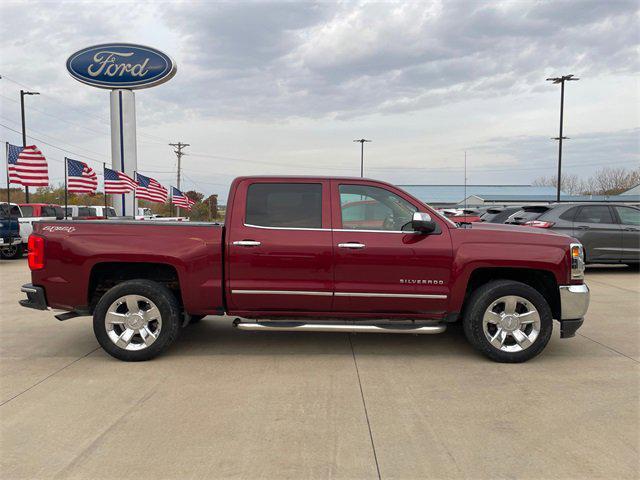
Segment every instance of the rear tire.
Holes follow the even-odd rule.
[[[552,314],[547,301],[538,291],[528,285],[516,281],[506,280],[496,280],[481,286],[469,297],[463,321],[465,336],[474,348],[492,360],[504,363],[518,363],[526,361],[536,356],[545,348],[551,337],[553,326]]]
[[[125,361],[144,361],[154,358],[170,346],[176,339],[180,330],[181,318],[179,305],[173,293],[162,284],[148,280],[137,279],[123,282],[110,289],[100,298],[94,311],[93,326],[96,338],[106,352],[117,359]]]

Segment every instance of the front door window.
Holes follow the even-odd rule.
[[[397,195],[382,188],[364,185],[343,185],[339,186],[340,201],[342,218],[342,228],[352,230],[372,230],[399,231],[410,227],[413,215],[417,209],[408,202]]]

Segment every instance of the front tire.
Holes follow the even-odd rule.
[[[463,321],[465,335],[474,348],[492,360],[505,363],[518,363],[526,361],[536,356],[545,348],[551,337],[553,326],[552,314],[547,301],[536,289],[520,282],[508,280],[496,280],[481,286],[469,297]]]
[[[144,361],[156,357],[174,342],[180,330],[180,308],[174,294],[165,286],[153,281],[139,279],[126,281],[115,286],[106,292],[98,302],[94,312],[93,325],[95,335],[102,348],[113,357],[125,361]]]

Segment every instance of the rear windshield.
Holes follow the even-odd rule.
[[[56,217],[57,215],[56,211],[56,207],[52,206],[43,206],[41,210],[41,216],[44,217]]]
[[[95,208],[85,207],[79,207],[78,210],[78,215],[79,217],[92,216],[97,216],[96,210]]]
[[[32,217],[33,215],[33,208],[32,206],[28,206],[24,205],[26,206],[21,206],[21,208],[22,212],[25,217]]]
[[[4,219],[9,217],[9,210],[7,205],[6,203],[1,205],[0,206],[0,218]],[[15,205],[11,207],[11,217],[14,218],[18,218],[22,217],[20,209]]]
[[[485,213],[480,216],[480,219],[483,221],[489,222],[496,218],[502,211],[502,209],[488,209]]]
[[[548,207],[540,206],[535,206],[531,207],[526,207],[518,211],[511,215],[505,223],[516,224],[522,224],[526,222],[534,220],[541,216],[544,213],[550,209]]]

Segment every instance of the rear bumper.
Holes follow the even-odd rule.
[[[20,305],[24,307],[31,308],[39,310],[46,310],[48,309],[46,301],[45,292],[42,287],[35,286],[31,284],[26,284],[22,286],[21,291],[27,294],[27,299],[21,300],[19,302]]]
[[[588,309],[590,301],[590,291],[585,283],[580,285],[574,285],[560,286],[561,316],[560,320],[561,326],[561,338],[569,338],[574,336],[576,331],[582,326],[584,317]]]

